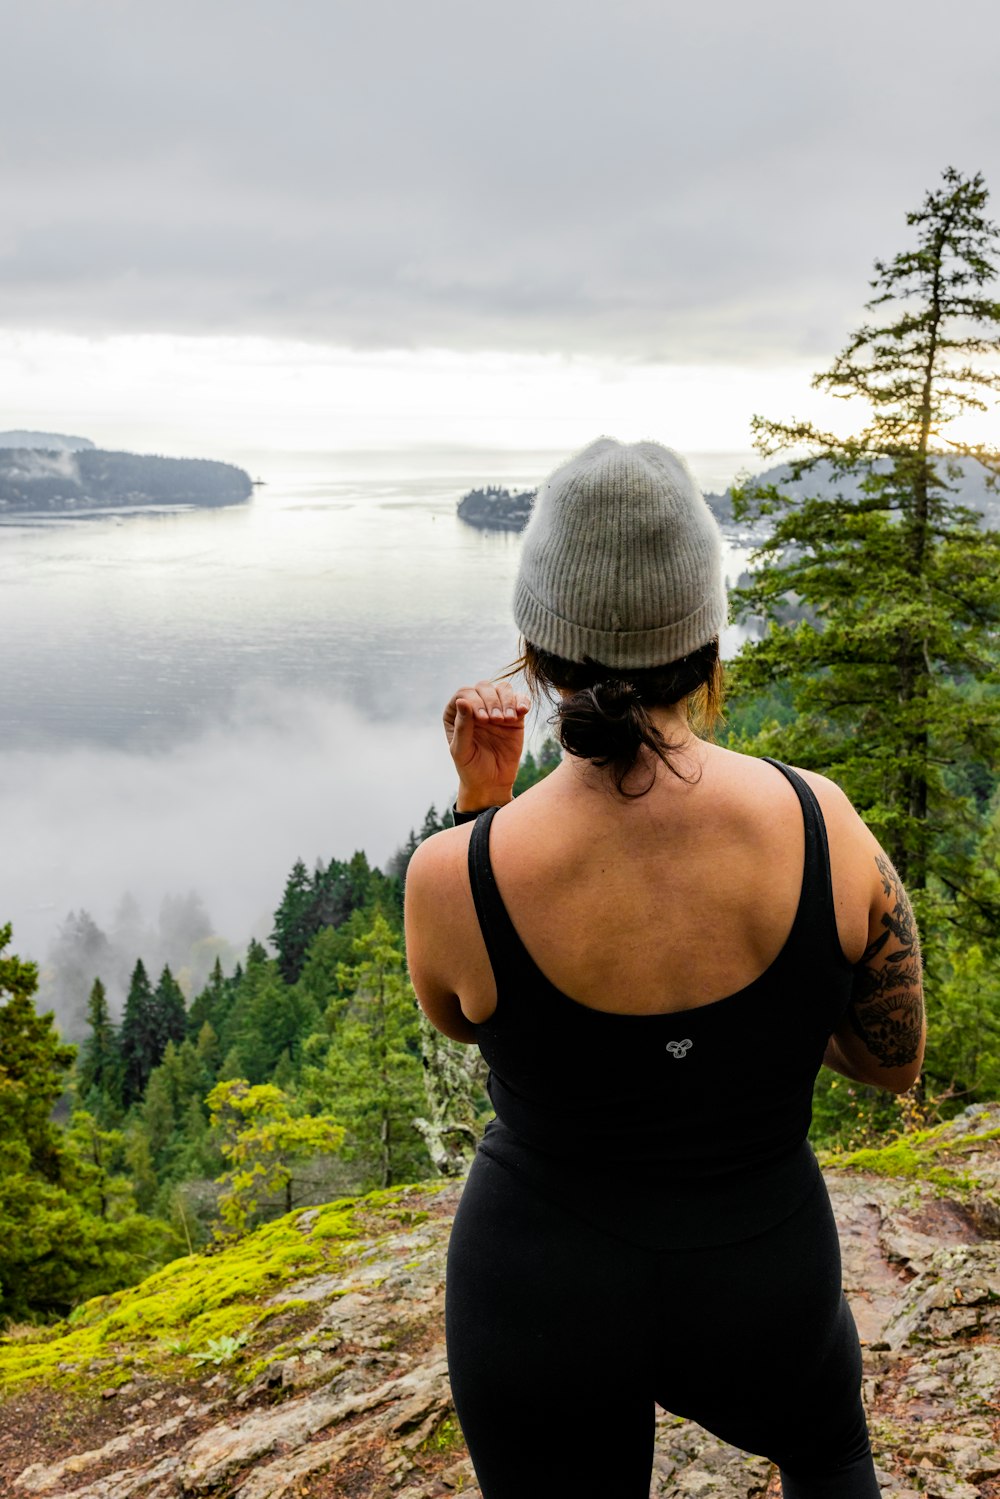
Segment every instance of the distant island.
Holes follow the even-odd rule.
[[[124,508],[151,505],[221,506],[245,502],[254,488],[248,473],[232,464],[206,459],[171,458],[97,449],[87,439],[47,433],[0,432],[0,512],[37,512],[97,508]]]
[[[530,516],[537,489],[513,491],[501,486],[491,485],[468,491],[458,503],[457,511],[460,518],[468,524],[484,529],[523,530]]]

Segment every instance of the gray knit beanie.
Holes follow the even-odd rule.
[[[683,459],[675,452],[651,440],[627,445],[603,436],[558,468],[540,488],[524,535],[513,605],[515,623],[527,641],[564,659],[579,662],[586,656],[617,669],[661,666],[686,656],[721,632],[727,617],[720,530]]]

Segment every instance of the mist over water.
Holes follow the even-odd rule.
[[[509,606],[521,538],[515,534],[477,531],[456,519],[455,504],[465,489],[486,482],[534,486],[564,454],[428,450],[405,453],[265,456],[221,454],[267,480],[245,507],[8,521],[0,527],[0,638],[4,643],[0,699],[0,821],[9,855],[0,865],[0,920],[14,923],[14,950],[43,961],[44,996],[74,1031],[91,953],[66,951],[81,946],[79,912],[86,911],[109,941],[100,973],[120,1002],[124,974],[140,954],[152,969],[167,960],[195,990],[218,951],[228,969],[253,934],[265,940],[292,861],[347,858],[359,847],[382,865],[433,804],[448,806],[455,790],[440,722],[442,706],[456,686],[497,673],[517,652]],[[749,455],[690,458],[704,489],[723,489]],[[726,562],[731,581],[745,565],[746,549],[732,545]],[[529,742],[544,736],[543,711],[534,711]]]

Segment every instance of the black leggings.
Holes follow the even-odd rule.
[[[570,1499],[648,1499],[653,1455],[655,1405],[691,1419],[734,1447],[772,1459],[780,1469],[784,1499],[880,1499],[861,1399],[861,1351],[854,1319],[842,1288],[839,1240],[825,1182],[781,1224],[742,1242],[696,1250],[651,1252],[605,1237],[480,1152],[474,1161],[455,1219],[447,1263],[446,1334],[452,1388],[457,1413],[485,1499]]]

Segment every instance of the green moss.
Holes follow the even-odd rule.
[[[972,1133],[958,1137],[952,1141],[947,1143],[947,1148],[957,1150],[963,1149],[967,1147],[974,1148],[983,1142],[1000,1138],[1000,1127],[979,1133]]]
[[[292,1297],[268,1307],[261,1320],[266,1319],[270,1320],[280,1316],[301,1311],[309,1308],[315,1304],[302,1297]]]
[[[242,1365],[238,1372],[238,1378],[241,1384],[250,1385],[268,1368],[271,1363],[276,1361],[281,1355],[276,1352],[272,1352]]]
[[[315,1240],[350,1240],[358,1237],[360,1230],[355,1221],[355,1214],[358,1203],[364,1199],[352,1198],[340,1198],[320,1209],[311,1229],[311,1237]]]
[[[0,1344],[0,1394],[41,1379],[52,1385],[99,1389],[121,1382],[121,1371],[132,1364],[190,1377],[193,1372],[187,1350],[206,1348],[213,1340],[257,1332],[275,1317],[304,1309],[309,1304],[296,1297],[265,1307],[260,1304],[303,1275],[337,1268],[349,1243],[378,1232],[379,1219],[419,1221],[428,1215],[399,1205],[402,1193],[440,1192],[440,1184],[387,1188],[361,1197],[341,1198],[318,1209],[299,1209],[256,1230],[241,1240],[172,1261],[135,1287],[81,1304],[64,1322]],[[106,1367],[87,1372],[93,1360],[106,1360]]]
[[[450,1414],[444,1416],[433,1431],[420,1445],[419,1451],[426,1453],[449,1453],[465,1445],[464,1438],[456,1418]]]
[[[934,1154],[941,1149],[956,1150],[965,1140],[948,1140],[930,1143],[943,1127],[938,1125],[934,1130],[918,1131],[890,1142],[878,1148],[864,1148],[850,1152],[824,1152],[820,1158],[823,1166],[859,1170],[883,1176],[925,1180],[942,1189],[960,1191],[970,1190],[976,1184],[968,1174],[958,1174],[932,1164]]]
[[[868,1419],[869,1432],[872,1445],[876,1452],[876,1461],[880,1452],[887,1458],[890,1454],[905,1451],[912,1436],[904,1422],[887,1416],[873,1413]]]

